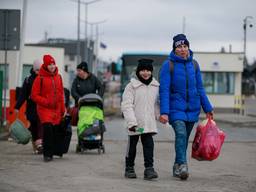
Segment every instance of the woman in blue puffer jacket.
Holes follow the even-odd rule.
[[[195,60],[193,62],[193,53],[189,48],[189,42],[184,34],[179,34],[173,37],[173,49],[170,54],[169,59],[163,63],[160,73],[160,113],[161,113],[160,122],[165,123],[169,122],[172,126],[175,132],[175,148],[176,156],[173,168],[173,176],[185,180],[188,178],[188,170],[186,152],[187,154],[188,139],[195,123],[198,121],[201,107],[202,107],[207,116],[213,117],[213,108],[210,103],[205,92],[203,85],[199,66]]]

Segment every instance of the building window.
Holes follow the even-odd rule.
[[[9,87],[9,77],[8,79],[9,75],[9,64],[7,64],[6,69],[6,74],[5,71],[5,64],[0,64],[0,71],[4,72],[3,73],[3,89],[6,87],[7,90]],[[7,76],[4,75],[7,74]]]
[[[203,84],[206,92],[212,94],[232,94],[234,93],[235,77],[235,73],[231,72],[202,72],[202,74]]]
[[[23,82],[26,77],[30,76],[30,70],[32,69],[33,65],[25,64],[23,65],[22,76],[22,80],[21,78],[22,82]]]
[[[206,92],[209,93],[213,93],[214,91],[214,73],[208,72],[204,72],[206,73],[202,73],[203,84]]]

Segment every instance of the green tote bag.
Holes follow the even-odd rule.
[[[31,137],[32,137],[30,132],[19,119],[17,119],[11,124],[10,129],[10,135],[16,142],[16,143],[25,145],[26,144],[30,141]]]

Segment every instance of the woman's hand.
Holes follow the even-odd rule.
[[[161,123],[165,124],[170,121],[169,120],[169,119],[168,115],[164,114],[165,115],[160,115],[159,120]]]
[[[213,121],[213,111],[206,113],[206,118],[208,119],[212,119]]]

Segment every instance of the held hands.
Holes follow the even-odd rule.
[[[161,123],[165,124],[170,121],[169,120],[169,119],[168,115],[167,115],[163,114],[165,115],[160,115],[159,120]]]
[[[208,119],[212,119],[213,121],[213,111],[206,113],[206,118]]]

